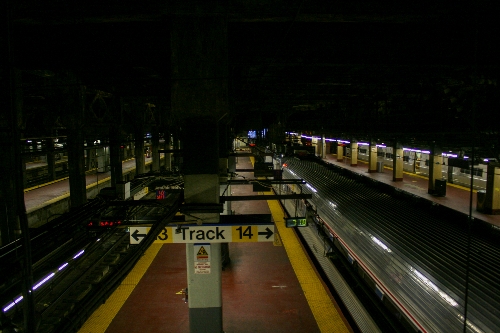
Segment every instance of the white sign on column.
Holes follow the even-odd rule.
[[[210,243],[195,243],[193,247],[195,261],[194,262],[195,267],[194,268],[194,274],[210,274]]]

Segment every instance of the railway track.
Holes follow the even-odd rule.
[[[156,237],[148,236],[138,245],[130,246],[128,227],[100,228],[87,229],[88,221],[98,215],[105,216],[107,212],[116,210],[116,206],[122,208],[116,211],[126,211],[126,217],[122,224],[135,224],[134,219],[138,216],[147,216],[152,229],[150,235],[155,235],[167,224],[171,221],[178,209],[181,196],[177,193],[169,193],[164,200],[148,200],[142,205],[136,201],[128,201],[116,202],[112,200],[98,200],[90,206],[54,220],[47,226],[37,231],[33,238],[35,245],[33,250],[34,266],[34,293],[36,332],[74,332],[83,324],[88,317],[115,289]],[[3,310],[17,327],[22,327],[23,317],[23,308],[21,292],[22,275],[20,269],[4,275],[0,291],[1,299],[6,305]],[[13,264],[21,268],[22,258],[19,254],[23,251],[21,246],[16,243],[1,249],[0,258],[3,267]],[[155,193],[150,193],[143,199],[154,199]],[[144,180],[136,182],[144,187]],[[173,184],[181,184],[178,180]]]

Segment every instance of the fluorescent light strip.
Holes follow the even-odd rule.
[[[74,256],[73,259],[75,259],[82,255],[84,252],[84,250],[82,250]]]
[[[18,303],[23,299],[23,296],[19,296],[16,300],[3,309],[3,312],[6,312]]]
[[[35,290],[49,280],[56,274],[54,273],[52,273],[50,274],[42,280],[39,282],[34,286],[33,285],[33,290]]]
[[[60,271],[65,268],[68,264],[69,263],[65,263],[57,269],[59,270],[57,271]]]
[[[35,285],[33,286],[32,290],[35,290],[49,280],[55,275],[55,273],[51,273],[46,277]],[[9,310],[23,299],[23,296],[20,296],[13,302],[8,305],[4,308],[3,307],[3,312],[7,312]],[[82,255],[84,252],[84,250],[82,250],[74,256],[73,259],[75,259]],[[65,268],[68,264],[69,263],[65,263],[59,267],[57,271],[60,271]]]

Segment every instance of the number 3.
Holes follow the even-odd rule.
[[[167,228],[163,228],[162,232],[157,236],[158,241],[159,240],[163,240],[163,241],[168,239]]]

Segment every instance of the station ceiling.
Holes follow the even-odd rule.
[[[14,65],[23,71],[27,136],[48,135],[36,127],[43,123],[47,128],[61,126],[57,112],[49,116],[47,100],[57,103],[57,90],[47,94],[47,85],[57,87],[59,73],[71,70],[91,92],[99,92],[103,102],[110,96],[118,96],[133,104],[151,103],[167,123],[170,116],[170,20],[173,15],[224,15],[228,20],[230,122],[238,130],[258,129],[280,125],[283,130],[300,131],[350,139],[398,140],[410,145],[428,144],[434,141],[443,148],[478,147],[495,157],[500,153],[500,109],[499,62],[500,22],[493,6],[486,1],[459,2],[452,4],[446,1],[334,1],[314,0],[284,1],[280,0],[172,1],[135,1],[93,0],[85,2],[10,0],[11,27],[8,33]],[[105,112],[95,105],[97,118]]]

